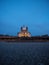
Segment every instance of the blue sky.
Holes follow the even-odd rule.
[[[28,26],[29,30],[29,32],[33,35],[31,36],[39,35],[48,34],[49,36],[49,0],[0,0],[0,34],[5,34],[12,35],[16,36],[18,34],[16,33],[20,31],[20,27],[24,25]]]

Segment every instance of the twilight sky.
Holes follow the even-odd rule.
[[[27,26],[28,26],[29,30],[29,31],[33,36],[38,35],[48,34],[49,36],[49,0],[0,0],[0,34],[3,34],[14,35],[14,36],[18,34],[16,33],[20,31],[20,27],[24,25]]]

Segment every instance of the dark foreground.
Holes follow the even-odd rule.
[[[5,42],[49,42],[49,36],[45,37],[39,37],[41,36],[37,37],[22,37],[10,36],[0,36],[0,41]]]
[[[18,43],[14,42],[16,43],[12,42],[14,43],[10,42],[11,43],[5,42],[7,43],[3,42],[0,42],[0,65],[49,65],[49,42],[37,42],[39,43],[35,42],[29,43],[30,42],[24,43]]]

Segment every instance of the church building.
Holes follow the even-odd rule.
[[[22,28],[21,26],[21,31],[16,35],[19,37],[31,37],[30,31],[29,33],[28,31],[28,27],[24,26]]]

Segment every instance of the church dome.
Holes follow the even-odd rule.
[[[21,29],[21,31],[26,30],[27,32],[28,28],[29,27],[23,26],[22,26]]]

